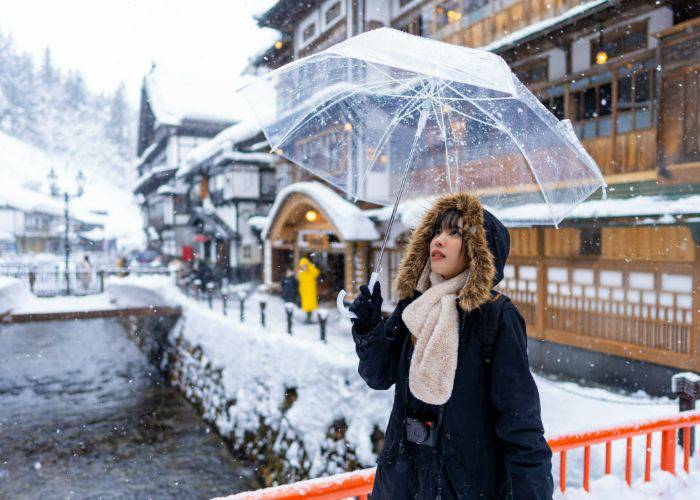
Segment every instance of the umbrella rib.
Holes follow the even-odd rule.
[[[508,136],[518,149],[525,160],[539,187],[545,202],[556,227],[558,227],[558,224],[554,215],[547,195],[537,173],[533,167],[533,165],[527,154],[522,146],[505,126],[501,126],[500,129]],[[489,112],[485,110],[478,104],[473,102],[467,98],[471,103],[490,118],[495,121],[494,117]]]
[[[416,106],[412,101],[408,101],[399,112],[401,114],[394,117],[377,144],[376,150],[368,167],[363,172],[359,185],[363,186],[365,180],[369,172],[375,165],[380,153],[391,135],[403,118],[409,116],[418,110],[423,101]],[[408,111],[405,110],[411,104],[415,105]]]
[[[447,173],[448,185],[450,192],[454,192],[454,189],[452,185],[451,170],[448,151],[448,140],[444,118],[444,115],[442,107],[439,108],[439,114],[436,108],[436,102],[434,99],[431,103],[436,117],[436,121],[441,132],[443,136],[445,151],[445,161]],[[440,88],[436,91],[440,94]]]
[[[298,119],[296,123],[291,126],[275,146],[275,148],[279,148],[289,137],[307,122],[315,116],[325,111],[329,108],[351,97],[356,94],[361,90],[365,90],[377,85],[383,85],[391,82],[387,81],[380,81],[358,86],[361,88],[354,87],[352,91],[347,95],[337,99],[334,98],[342,94],[349,91],[349,89],[345,89],[336,93],[318,104],[302,117]],[[330,104],[327,99],[334,99]]]

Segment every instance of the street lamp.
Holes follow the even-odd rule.
[[[81,169],[76,176],[76,191],[72,193],[66,189],[63,193],[64,203],[64,240],[65,262],[66,295],[70,295],[70,277],[69,270],[70,250],[69,231],[70,225],[69,202],[70,198],[77,198],[82,196],[86,179]],[[58,183],[58,177],[54,169],[51,167],[48,178],[51,195],[55,197],[60,196],[60,191]]]

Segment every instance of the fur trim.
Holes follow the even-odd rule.
[[[490,292],[496,272],[493,258],[486,239],[483,218],[483,210],[479,199],[464,192],[441,196],[423,216],[420,224],[413,232],[400,265],[396,281],[396,290],[400,299],[410,298],[417,288],[420,277],[429,261],[429,250],[432,237],[432,227],[441,214],[450,209],[455,209],[461,214],[463,227],[476,229],[463,231],[463,237],[471,275],[458,295],[460,306],[466,312],[474,310],[490,299]]]

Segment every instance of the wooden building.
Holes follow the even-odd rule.
[[[558,229],[541,226],[513,228],[511,255],[501,289],[516,301],[528,324],[531,362],[536,368],[658,393],[668,392],[670,373],[679,369],[700,371],[700,120],[700,12],[695,2],[622,0],[501,0],[423,1],[419,0],[294,2],[281,0],[260,19],[260,23],[281,30],[285,39],[284,52],[269,66],[319,50],[343,37],[385,25],[452,43],[487,49],[502,55],[518,76],[556,117],[570,119],[580,140],[599,165],[610,188],[608,201],[597,195],[579,207]],[[275,241],[298,253],[293,243],[307,227],[300,214],[312,203],[301,195],[296,207],[272,216],[270,228],[287,228],[267,239],[266,259],[275,259]],[[351,253],[345,241],[344,287],[348,292],[367,280],[379,241],[353,240]],[[405,207],[393,232],[382,278],[386,291],[395,274],[415,218],[415,207]],[[363,211],[382,235],[388,212],[382,208]],[[323,14],[330,9],[342,17],[325,24]],[[273,271],[268,281],[277,281]]]
[[[240,121],[247,112],[236,107],[230,90],[234,83],[225,76],[213,74],[196,78],[191,75],[184,76],[154,67],[144,78],[141,94],[137,148],[138,159],[135,166],[139,177],[133,191],[139,198],[142,211],[144,229],[149,246],[168,258],[183,256],[183,250],[193,244],[194,232],[190,223],[190,206],[186,187],[176,182],[176,173],[192,150],[208,141],[224,129]]]
[[[281,162],[279,157],[269,153],[269,147],[259,126],[251,121],[243,121],[224,130],[211,140],[191,152],[178,172],[177,179],[184,184],[189,195],[190,209],[189,223],[195,230],[195,255],[212,266],[219,269],[223,275],[235,281],[259,280],[262,274],[262,248],[259,237],[259,230],[251,223],[251,219],[266,215],[275,198],[277,190],[276,166]]]

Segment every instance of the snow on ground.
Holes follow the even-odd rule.
[[[375,391],[368,389],[357,373],[357,360],[349,333],[350,323],[329,306],[327,344],[319,341],[319,324],[303,324],[305,314],[296,311],[292,336],[287,335],[284,305],[280,298],[255,291],[245,301],[245,322],[240,323],[237,299],[230,300],[227,317],[222,315],[220,302],[215,301],[213,310],[209,309],[206,301],[199,303],[182,295],[169,279],[161,277],[110,278],[107,289],[119,305],[180,304],[184,310],[183,334],[189,342],[200,346],[213,366],[223,367],[223,382],[229,397],[237,401],[226,420],[217,421],[219,428],[225,435],[231,430],[255,430],[259,424],[257,413],[273,420],[280,417],[279,406],[286,388],[295,387],[299,397],[286,415],[286,420],[302,439],[305,449],[312,455],[325,443],[327,430],[337,418],[345,418],[348,425],[348,439],[355,448],[361,462],[370,466],[376,460],[369,437],[376,425],[383,429],[390,411],[394,391]],[[535,375],[542,404],[542,414],[547,437],[663,416],[677,413],[677,403],[667,398],[652,398],[642,392],[626,395],[599,388],[584,387]],[[639,498],[636,492],[665,497],[686,483],[696,485],[700,478],[663,479],[651,486],[629,490],[622,480],[603,477],[604,446],[592,447],[592,486],[604,499],[612,491],[621,498]],[[575,489],[581,485],[583,450],[568,453],[567,498],[579,498]],[[613,443],[613,470],[617,477],[624,477],[625,441]],[[659,467],[659,435],[655,435],[652,442],[654,471]],[[633,462],[634,479],[642,477],[644,465],[637,453]],[[260,299],[266,300],[267,327],[260,326]],[[559,478],[559,456],[554,456],[553,476]],[[644,449],[644,436],[634,440],[634,449]],[[314,464],[312,470],[321,470],[322,464]],[[682,463],[680,455],[677,461],[679,471]]]
[[[111,301],[111,297],[105,293],[81,296],[36,297],[32,295],[17,303],[12,310],[12,314],[46,313],[59,312],[89,311],[110,309],[114,309],[115,305]]]
[[[31,300],[33,297],[27,289],[17,279],[3,276],[0,276],[0,315],[10,312],[14,312],[14,309],[20,306],[25,302]]]

